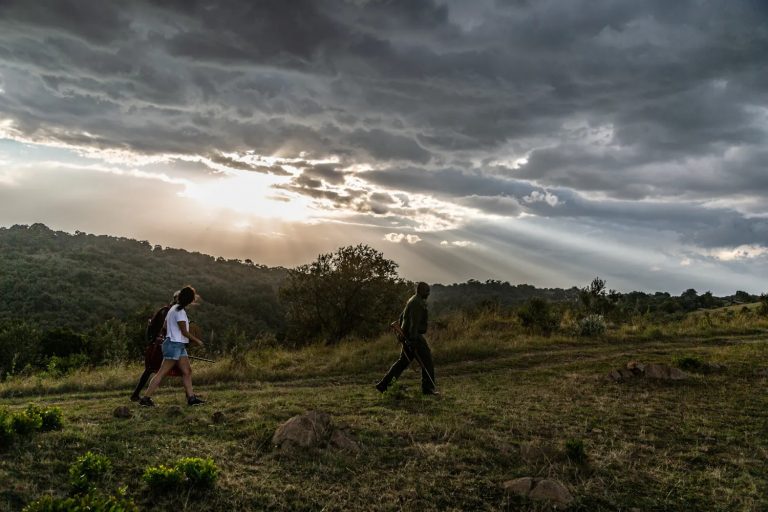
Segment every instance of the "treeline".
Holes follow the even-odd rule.
[[[169,301],[174,290],[188,283],[197,287],[203,302],[190,315],[202,328],[210,350],[222,353],[246,348],[256,341],[295,346],[321,341],[332,343],[348,337],[367,338],[377,337],[397,315],[414,286],[397,275],[398,265],[367,245],[347,246],[294,269],[271,268],[246,260],[230,260],[120,237],[54,231],[41,224],[0,228],[0,378],[28,367],[56,371],[84,364],[100,364],[138,358],[145,344],[144,331],[149,315]],[[564,314],[599,330],[601,322],[622,322],[641,314],[670,320],[693,310],[755,301],[759,298],[742,291],[724,298],[690,289],[680,294],[634,292],[623,294],[608,289],[599,277],[584,288],[545,289],[493,280],[433,286],[430,301],[433,318],[501,309],[520,316],[521,324],[543,332],[551,329]]]

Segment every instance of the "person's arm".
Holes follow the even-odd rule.
[[[202,346],[205,344],[200,339],[194,336],[188,331],[187,326],[187,322],[182,320],[177,322],[179,328],[181,333],[188,339],[193,341],[200,346]]]
[[[417,325],[414,321],[414,310],[416,309],[414,306],[414,301],[410,299],[403,312],[403,316],[402,329],[409,341],[416,339],[417,332],[416,331]]]

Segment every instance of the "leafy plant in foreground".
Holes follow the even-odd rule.
[[[111,461],[105,456],[88,451],[80,457],[70,466],[69,471],[70,484],[75,492],[84,492],[93,488],[95,484],[106,479],[112,467]]]

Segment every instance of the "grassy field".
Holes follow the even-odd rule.
[[[159,408],[141,409],[126,400],[139,367],[111,368],[64,377],[29,377],[0,384],[3,403],[15,410],[32,403],[62,407],[65,421],[64,429],[21,439],[0,454],[0,510],[16,510],[45,493],[64,497],[68,491],[67,467],[87,450],[109,456],[113,463],[112,479],[102,487],[109,493],[122,486],[143,510],[545,510],[545,506],[505,495],[502,483],[521,476],[550,477],[564,483],[576,498],[571,510],[768,510],[768,379],[755,371],[768,366],[768,348],[762,328],[732,326],[733,334],[723,335],[717,327],[689,335],[654,337],[641,328],[631,337],[626,329],[597,341],[563,337],[543,338],[505,334],[504,318],[488,318],[485,325],[445,326],[432,337],[442,398],[421,397],[417,374],[410,371],[403,375],[404,397],[381,396],[372,386],[396,356],[395,344],[387,337],[369,344],[349,343],[336,348],[313,347],[297,352],[268,349],[251,353],[247,361],[195,365],[198,390],[209,402],[203,407],[186,408],[178,382],[164,387],[156,397]],[[277,426],[292,416],[313,409],[327,412],[360,443],[359,453],[340,452],[329,448],[284,452],[271,447],[270,439]],[[214,490],[195,495],[183,490],[154,496],[139,479],[146,466],[170,463],[183,456],[212,457],[222,472]],[[724,372],[692,375],[691,380],[667,383],[641,380],[621,384],[605,382],[601,377],[632,359],[670,364],[682,356],[727,365]],[[571,460],[565,448],[567,442],[584,444],[585,461]],[[113,418],[112,410],[128,404],[135,414],[131,419]],[[216,410],[225,414],[223,424],[211,421]]]

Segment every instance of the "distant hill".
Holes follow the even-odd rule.
[[[140,328],[150,313],[168,301],[175,290],[186,284],[194,285],[203,297],[203,305],[190,314],[204,329],[206,336],[212,329],[221,334],[237,332],[250,338],[264,332],[281,333],[285,325],[284,315],[277,293],[287,275],[287,269],[280,267],[271,268],[245,260],[228,260],[181,249],[167,248],[127,238],[88,234],[77,231],[73,234],[52,230],[41,223],[0,228],[0,321],[22,319],[46,329],[69,327],[80,333],[107,319],[116,318]],[[579,302],[579,289],[575,287],[543,289],[526,284],[514,284],[494,280],[469,282],[449,285],[436,284],[432,286],[431,311],[437,315],[460,309],[473,309],[490,306],[513,307],[535,297],[554,302]],[[700,295],[692,288],[675,297],[667,293],[648,294],[639,292],[616,294],[614,311],[623,315],[650,312],[672,313],[717,307],[736,302],[753,302],[759,298],[740,291],[731,297],[717,298],[708,292]]]
[[[54,231],[42,224],[20,225],[0,229],[0,319],[23,319],[37,324],[44,328],[69,327],[79,331],[110,318],[141,322],[156,308],[168,302],[174,291],[186,284],[194,285],[203,296],[204,306],[193,310],[190,316],[207,330],[237,329],[251,336],[266,330],[277,331],[283,326],[283,314],[277,298],[277,289],[287,274],[285,268],[270,268],[247,261],[227,260],[185,250],[152,246],[148,242],[116,237]]]

